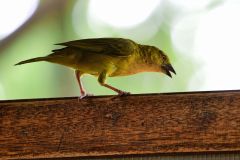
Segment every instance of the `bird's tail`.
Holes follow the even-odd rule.
[[[36,62],[41,61],[47,61],[48,59],[48,57],[36,57],[38,58],[34,58],[22,61],[14,65],[20,65],[28,63]]]

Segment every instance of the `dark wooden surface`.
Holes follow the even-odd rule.
[[[0,156],[2,159],[13,158],[42,158],[73,157],[96,156],[106,156],[140,154],[194,152],[240,151],[240,91],[216,91],[214,92],[201,92],[162,94],[142,95],[137,95],[115,98],[105,96],[101,97],[91,97],[78,101],[78,98],[40,99],[8,101],[0,101]]]

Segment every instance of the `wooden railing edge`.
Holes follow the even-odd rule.
[[[46,158],[106,156],[137,155],[155,154],[178,153],[228,152],[233,152],[240,151],[240,90],[229,90],[227,91],[210,91],[175,93],[151,94],[143,94],[121,97],[107,96],[91,97],[80,100],[76,97],[55,98],[20,100],[12,100],[0,101],[0,158],[4,159],[25,158]]]

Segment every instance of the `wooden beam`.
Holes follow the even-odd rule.
[[[69,157],[100,156],[106,156],[140,154],[192,152],[240,151],[240,91],[215,91],[213,92],[198,92],[180,93],[137,95],[114,98],[110,96],[91,97],[81,100],[74,98],[37,99],[27,100],[0,101],[0,157],[4,159],[11,158],[46,158]]]

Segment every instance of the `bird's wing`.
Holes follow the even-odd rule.
[[[66,42],[57,44],[57,45],[61,45],[69,47],[74,47],[86,52],[101,54],[105,54],[110,56],[114,56],[125,57],[131,55],[136,50],[137,46],[137,44],[131,40],[127,39],[117,38],[99,38],[97,39],[84,39]]]

